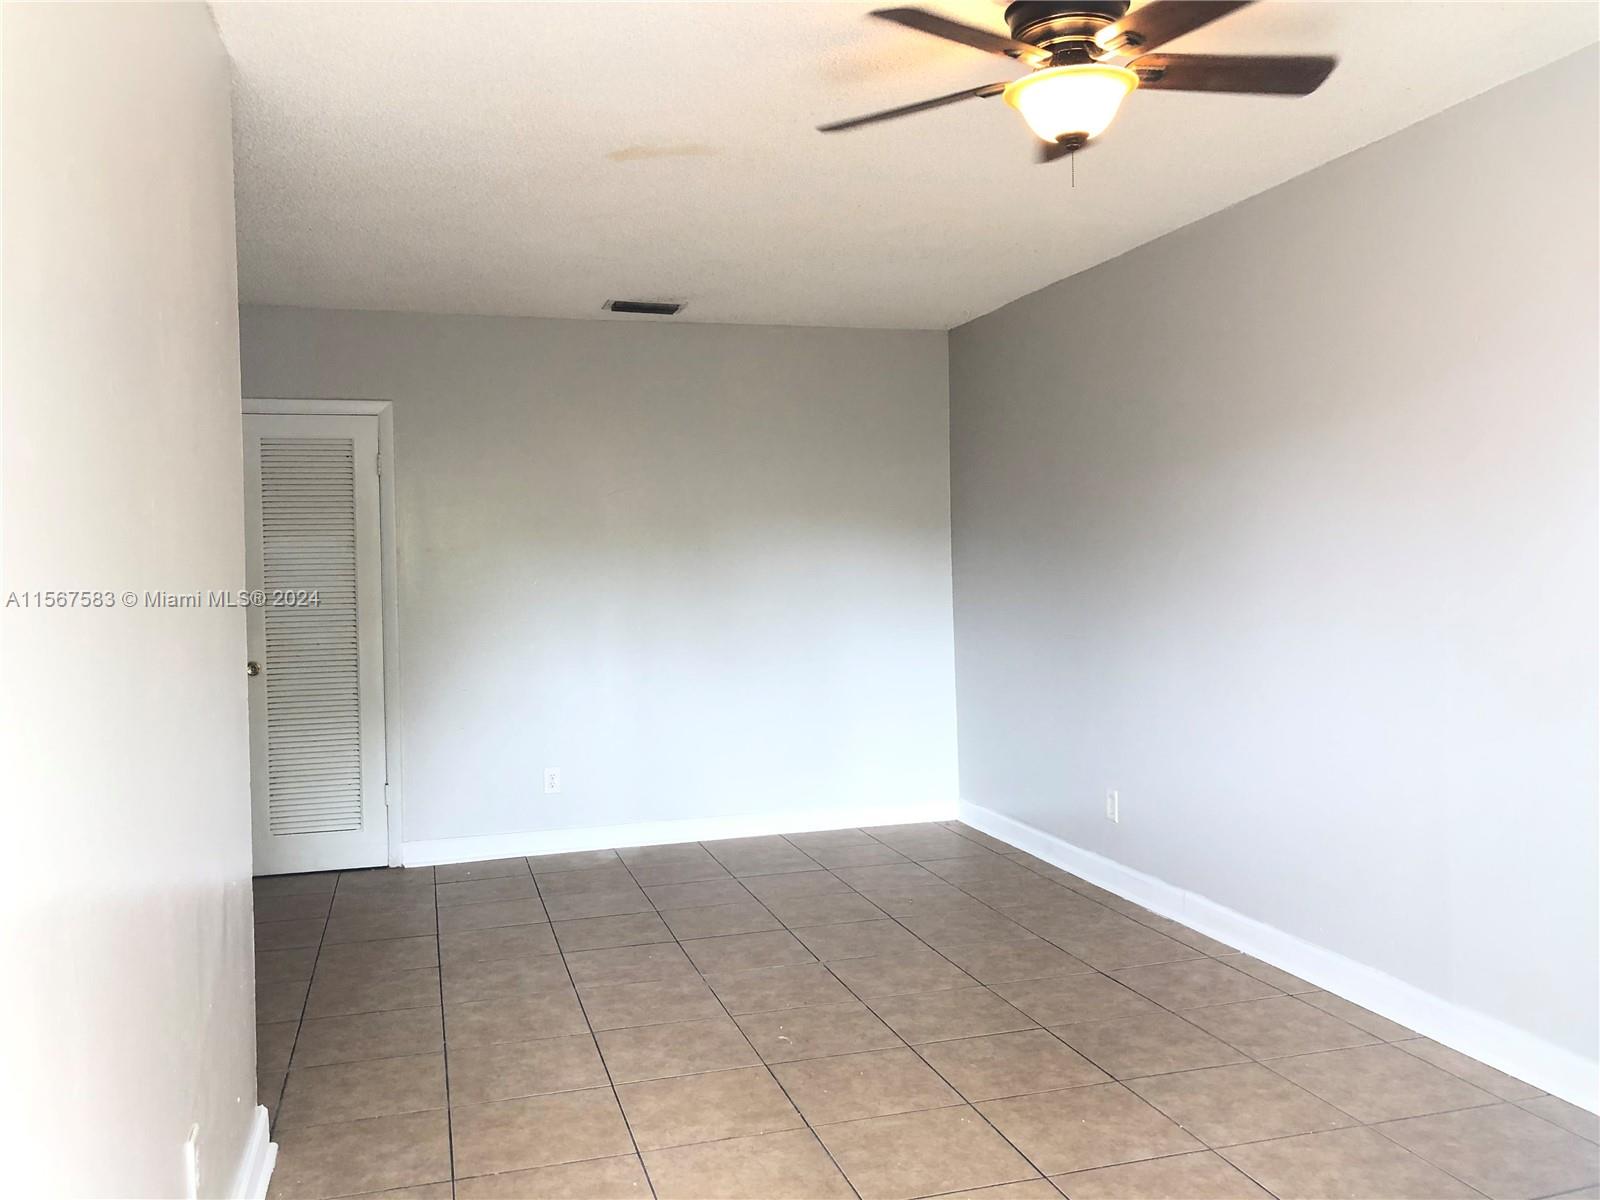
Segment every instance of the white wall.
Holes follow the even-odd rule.
[[[954,806],[954,708],[948,522],[948,396],[944,334],[678,325],[655,321],[560,321],[250,308],[241,314],[245,395],[390,399],[395,407],[405,842],[741,815],[828,811],[852,825],[866,806]],[[542,795],[541,768],[562,768],[563,794]]]
[[[0,609],[0,741],[5,755],[4,988],[0,989],[6,1190],[9,1195],[179,1196],[183,1189],[181,1144],[198,1121],[202,1195],[223,1195],[233,1186],[255,1104],[249,830],[243,620],[237,611]],[[204,5],[7,5],[4,14],[4,227],[3,600],[12,590],[240,587],[243,583],[241,465],[228,68]]]
[[[1593,1059],[1597,1041],[1596,53],[1593,48],[952,332],[953,523],[962,796]],[[1106,789],[1120,789],[1121,824],[1103,819]]]

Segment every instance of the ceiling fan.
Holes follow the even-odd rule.
[[[839,132],[967,100],[1002,95],[1043,142],[1038,160],[1046,163],[1075,153],[1109,126],[1126,96],[1136,89],[1303,96],[1317,90],[1337,63],[1328,56],[1241,56],[1150,53],[1162,45],[1244,7],[1254,0],[1152,0],[1130,13],[1128,0],[1017,0],[1004,10],[1010,37],[958,22],[924,9],[906,7],[875,10],[871,16],[983,51],[1011,58],[1032,67],[1031,74],[817,127],[822,132]]]

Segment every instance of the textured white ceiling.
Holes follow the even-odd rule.
[[[1106,137],[1079,157],[1075,189],[1066,163],[1035,166],[1033,138],[1000,99],[974,101],[864,130],[821,136],[814,124],[1016,75],[1017,65],[865,18],[869,3],[214,4],[234,69],[241,296],[247,303],[614,319],[599,308],[611,296],[686,300],[680,320],[945,329],[1261,191],[1596,40],[1596,6],[1586,3],[1308,3],[1268,0],[1172,44],[1173,51],[1335,52],[1342,64],[1322,91],[1302,100],[1135,93]],[[989,0],[948,0],[928,7],[1003,31],[1002,6]],[[1484,172],[1494,172],[1494,146],[1484,146]]]

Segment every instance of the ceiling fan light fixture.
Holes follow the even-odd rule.
[[[1032,131],[1045,142],[1054,145],[1069,140],[1081,142],[1099,135],[1110,125],[1126,96],[1139,85],[1138,75],[1123,68],[1101,63],[1082,63],[1040,70],[1009,83],[1003,93],[1006,103],[1019,112]]]

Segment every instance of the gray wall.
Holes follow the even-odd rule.
[[[183,1142],[198,1123],[201,1195],[225,1195],[233,1187],[255,1102],[248,778],[243,616],[236,610],[161,611],[119,606],[107,609],[0,608],[0,755],[6,822],[3,1024],[8,1193],[14,1195],[181,1196]],[[8,5],[4,15],[4,249],[3,580],[0,591],[238,588],[243,584],[242,480],[228,67],[205,6],[187,5]]]
[[[1596,53],[1590,49],[951,333],[953,539],[962,796],[1593,1058],[1596,1044]],[[1103,818],[1106,789],[1120,789],[1122,823]]]
[[[861,806],[954,802],[954,709],[948,521],[948,396],[944,334],[536,320],[246,308],[241,321],[246,396],[375,398],[395,401],[406,841],[768,812],[839,810],[842,824]],[[541,794],[542,766],[562,767],[562,795]]]

